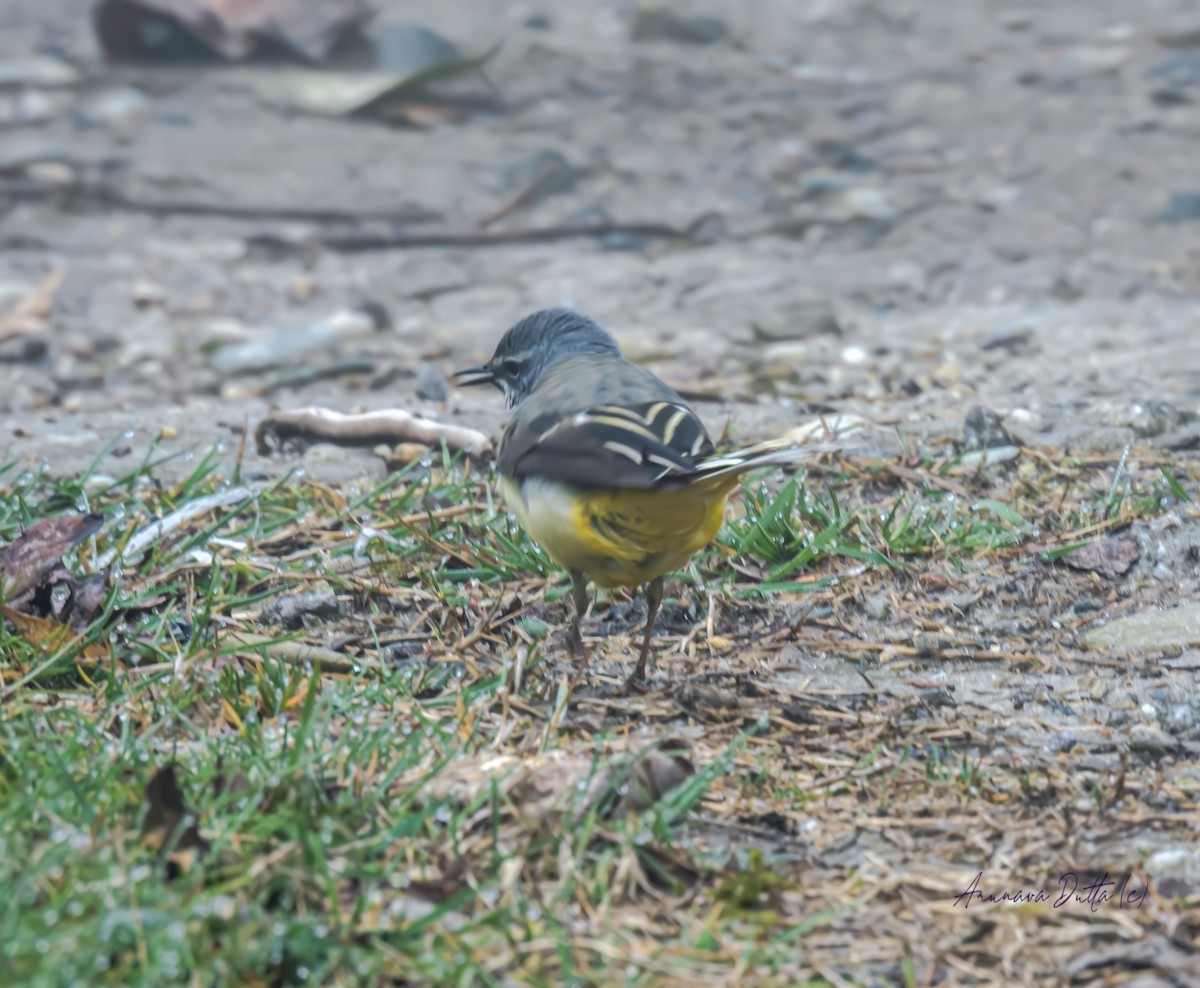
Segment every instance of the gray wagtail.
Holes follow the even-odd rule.
[[[570,310],[550,309],[526,317],[504,333],[489,362],[457,372],[454,376],[463,385],[493,384],[503,391],[507,406],[515,410],[498,446],[497,470],[501,492],[520,524],[571,577],[574,603],[573,644],[582,652],[580,624],[588,607],[587,581],[604,588],[645,586],[648,614],[633,683],[643,679],[656,617],[662,600],[664,575],[678,569],[715,537],[723,521],[727,495],[738,485],[739,474],[759,467],[793,462],[814,451],[783,441],[768,442],[719,456],[702,422],[678,394],[651,372],[624,359],[614,339],[593,320]]]

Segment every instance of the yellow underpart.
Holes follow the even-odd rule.
[[[521,525],[554,561],[565,568],[578,570],[600,587],[637,586],[683,567],[693,554],[713,540],[723,521],[727,495],[739,484],[735,473],[702,479],[680,490],[584,490],[537,477],[518,482],[512,478],[500,477],[501,490]]]

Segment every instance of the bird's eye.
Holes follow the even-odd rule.
[[[499,370],[506,376],[514,377],[518,376],[521,370],[522,362],[516,358],[508,357],[501,360]]]

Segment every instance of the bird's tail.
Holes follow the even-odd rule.
[[[798,445],[786,438],[768,441],[728,453],[710,456],[697,464],[695,482],[702,482],[719,477],[730,477],[763,467],[793,464],[820,453],[838,451],[844,447],[836,444],[822,444]]]

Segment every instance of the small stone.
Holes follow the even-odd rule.
[[[25,171],[26,176],[35,182],[48,186],[53,185],[66,186],[75,181],[75,171],[72,166],[64,162],[45,161],[28,166]]]
[[[1190,422],[1195,416],[1182,411],[1167,402],[1157,401],[1149,401],[1134,404],[1123,410],[1118,410],[1116,424],[1123,424],[1131,428],[1136,435],[1142,438],[1153,438]]]
[[[0,61],[0,88],[35,87],[63,87],[73,85],[80,80],[79,72],[67,63],[48,57],[19,60],[10,60]]]
[[[696,45],[710,45],[726,40],[730,33],[725,23],[716,18],[703,16],[691,17],[682,16],[664,8],[642,7],[634,13],[630,31],[631,38],[636,41],[664,41]]]
[[[169,440],[177,438],[177,430],[170,426],[162,426],[159,432],[159,437],[164,440]]]
[[[1200,220],[1200,191],[1183,191],[1171,194],[1159,217],[1161,222],[1169,224],[1178,224]]]
[[[35,165],[47,162],[62,163],[68,159],[67,152],[59,145],[34,138],[7,140],[0,147],[0,173],[20,173]]]
[[[953,388],[961,383],[963,373],[962,366],[957,361],[949,360],[938,365],[931,371],[930,376],[931,381],[938,386],[945,389]]]
[[[416,393],[419,398],[429,401],[442,402],[447,401],[449,394],[444,374],[438,367],[432,364],[426,363],[419,369],[416,385]]]
[[[139,281],[134,284],[131,291],[132,302],[138,308],[162,307],[166,301],[166,292],[160,285],[146,281]]]
[[[1194,422],[1174,429],[1169,429],[1155,438],[1153,445],[1157,448],[1176,451],[1200,449],[1200,422]]]
[[[1083,636],[1083,644],[1089,649],[1102,649],[1116,655],[1142,655],[1200,645],[1200,604],[1192,603],[1166,610],[1151,609],[1133,614],[1090,629]]]
[[[96,127],[111,131],[125,137],[132,137],[134,132],[144,123],[150,112],[150,100],[141,91],[130,88],[117,88],[99,92],[87,100],[79,109],[75,119],[81,127]]]
[[[829,302],[822,300],[806,300],[792,303],[766,318],[751,325],[756,339],[763,341],[777,341],[800,340],[819,335],[842,336],[842,328],[835,309]]]
[[[1078,614],[1092,612],[1101,610],[1104,606],[1101,602],[1091,598],[1079,598],[1073,605],[1074,612]]]
[[[1026,433],[1046,433],[1051,427],[1049,421],[1040,413],[1031,409],[1018,408],[1009,411],[1005,417],[1005,421]]]
[[[361,448],[341,447],[325,443],[318,443],[306,450],[303,457],[303,463],[307,476],[317,483],[335,486],[351,481],[363,481],[373,485],[383,481],[387,473],[386,463],[370,450]]]
[[[868,596],[864,601],[864,609],[869,616],[875,620],[881,622],[886,621],[890,611],[890,601],[886,594],[881,593]]]
[[[994,449],[1005,447],[1014,447],[1018,445],[995,412],[982,406],[974,406],[969,411],[964,421],[963,443],[965,450]]]
[[[1189,735],[1194,731],[1197,720],[1196,710],[1190,704],[1182,703],[1171,708],[1164,719],[1164,727],[1173,735]]]
[[[843,191],[832,199],[835,219],[846,220],[858,220],[889,221],[895,218],[897,210],[891,202],[887,190],[878,186],[857,186]]]
[[[1154,567],[1152,571],[1152,576],[1160,582],[1169,583],[1175,580],[1174,574],[1170,567],[1160,561]]]
[[[430,447],[420,443],[401,443],[386,451],[384,456],[390,469],[397,470],[412,463],[417,462],[430,456]]]
[[[1172,753],[1178,748],[1178,741],[1167,732],[1155,726],[1148,724],[1135,724],[1129,730],[1129,746],[1131,751],[1140,752],[1160,756]]]
[[[317,591],[309,593],[288,595],[269,602],[262,610],[260,620],[265,625],[279,627],[285,630],[297,630],[315,623],[322,623],[336,620],[342,615],[342,606],[336,595],[331,591]]]
[[[957,470],[951,471],[953,473],[977,469],[981,467],[1012,461],[1020,457],[1021,449],[1016,446],[1002,446],[970,451],[959,457]]]
[[[1027,326],[1019,327],[1008,327],[990,332],[979,342],[980,349],[984,351],[1005,350],[1014,355],[1028,348],[1033,336],[1033,330]]]

